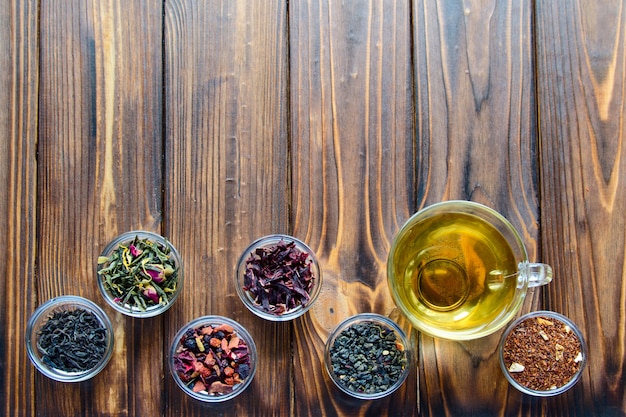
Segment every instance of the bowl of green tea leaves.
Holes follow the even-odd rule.
[[[181,257],[174,246],[165,238],[157,234],[146,231],[133,231],[122,234],[109,243],[98,258],[97,267],[97,275],[99,287],[105,299],[113,308],[122,313],[130,316],[143,318],[156,316],[167,310],[177,298],[181,290],[183,282],[183,274]]]
[[[71,295],[65,295],[50,299],[38,307],[28,321],[26,332],[26,341],[27,353],[34,366],[47,377],[60,382],[76,382],[88,380],[98,374],[107,364],[112,356],[114,341],[114,337],[112,325],[106,313],[92,301],[82,297]]]
[[[365,400],[373,400],[382,398],[396,391],[405,381],[410,371],[411,357],[411,351],[408,338],[403,330],[392,320],[387,317],[373,313],[362,313],[347,318],[336,326],[329,336],[324,350],[324,362],[326,370],[332,381],[340,390],[353,397]]]
[[[239,296],[246,307],[259,317],[272,321],[285,321],[294,319],[304,314],[313,304],[320,292],[322,284],[322,278],[321,269],[313,251],[301,240],[287,235],[275,234],[266,236],[256,240],[245,249],[240,258],[236,270],[236,288]]]

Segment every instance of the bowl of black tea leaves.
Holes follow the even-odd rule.
[[[27,323],[26,336],[27,353],[32,363],[41,373],[54,380],[64,382],[77,382],[89,379],[98,374],[107,364],[112,354],[114,342],[113,328],[107,315],[99,306],[87,299],[77,296],[68,295],[54,298],[49,300],[37,308]]]
[[[353,397],[365,400],[372,400],[382,398],[396,391],[405,381],[410,371],[411,353],[406,335],[402,329],[392,320],[382,315],[371,313],[362,313],[348,318],[339,324],[330,334],[325,347],[324,358],[325,367],[330,378],[339,389]]]
[[[259,317],[272,321],[288,321],[301,316],[308,311],[319,295],[322,284],[322,278],[321,269],[314,253],[305,243],[294,237],[278,234],[263,237],[252,242],[243,252],[239,259],[236,269],[236,287],[239,297],[247,308]]]

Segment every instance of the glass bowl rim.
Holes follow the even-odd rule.
[[[363,400],[373,400],[382,398],[391,394],[403,385],[411,371],[412,363],[412,350],[409,338],[401,327],[392,319],[377,313],[360,313],[351,316],[345,319],[335,326],[333,330],[330,332],[324,347],[324,368],[332,381],[341,391],[355,398]],[[332,370],[330,355],[330,350],[336,338],[346,329],[352,325],[361,322],[374,322],[385,326],[394,332],[398,340],[403,344],[405,357],[407,362],[402,374],[396,382],[387,390],[372,394],[360,393],[352,391],[340,383]]]
[[[159,234],[154,232],[143,230],[131,230],[118,235],[109,242],[104,248],[99,256],[106,256],[114,251],[122,242],[130,242],[136,237],[143,239],[148,239],[156,242],[169,248],[171,256],[178,265],[178,269],[177,288],[170,298],[167,304],[152,306],[143,311],[135,307],[125,306],[115,301],[109,291],[105,288],[103,282],[98,273],[100,266],[96,261],[96,279],[101,293],[105,300],[114,310],[128,316],[138,318],[149,318],[157,316],[165,312],[172,306],[179,296],[182,291],[184,280],[183,262],[179,252],[170,240]]]
[[[323,283],[322,270],[318,259],[314,251],[305,243],[301,240],[293,236],[278,233],[266,235],[256,239],[243,250],[239,258],[235,268],[235,285],[238,296],[244,305],[254,314],[266,320],[279,322],[293,320],[305,314],[313,305],[320,294]],[[255,305],[243,288],[243,274],[245,271],[245,264],[250,255],[256,248],[269,246],[282,241],[293,241],[298,249],[308,254],[311,261],[311,270],[315,277],[313,289],[309,294],[310,299],[306,305],[301,305],[293,309],[281,314],[272,314]]]
[[[436,202],[425,206],[410,215],[401,226],[393,237],[387,257],[386,276],[387,283],[393,302],[416,330],[435,338],[452,341],[467,341],[476,340],[494,334],[506,326],[519,312],[528,294],[528,279],[524,280],[523,285],[518,281],[511,302],[491,321],[467,329],[459,330],[444,329],[415,317],[410,311],[411,310],[395,288],[394,279],[396,275],[394,269],[394,261],[397,256],[396,251],[402,240],[414,225],[431,216],[435,212],[443,209],[451,213],[462,213],[474,215],[489,223],[501,233],[505,230],[512,241],[508,243],[514,251],[519,250],[518,272],[530,263],[526,246],[522,239],[518,230],[504,214],[485,204],[469,200],[452,199]],[[497,220],[498,224],[494,224],[488,217]],[[515,242],[516,248],[509,244]],[[506,235],[505,240],[509,241]]]
[[[189,396],[200,401],[210,403],[217,403],[229,400],[244,392],[252,382],[256,373],[257,367],[258,356],[256,344],[253,337],[245,327],[236,321],[227,317],[216,315],[205,315],[194,319],[181,326],[172,340],[168,354],[168,366],[172,377],[179,388]],[[220,395],[212,395],[193,392],[178,376],[174,367],[174,356],[178,347],[180,346],[180,341],[185,332],[189,329],[198,327],[204,324],[227,324],[232,326],[236,334],[246,342],[250,359],[250,373],[242,383],[238,384],[239,386],[228,394]]]
[[[93,377],[102,371],[111,359],[114,347],[114,330],[110,319],[104,310],[94,302],[84,297],[75,295],[61,295],[50,299],[39,305],[28,320],[25,335],[25,339],[28,356],[36,369],[49,378],[61,382],[78,382],[87,380]],[[37,333],[41,327],[47,320],[47,316],[54,311],[61,311],[66,310],[66,306],[71,306],[71,309],[82,308],[94,314],[98,320],[106,328],[106,347],[104,355],[97,365],[92,368],[82,372],[69,373],[57,370],[45,364],[41,359],[36,347],[37,341]]]
[[[522,315],[509,324],[502,333],[498,347],[498,354],[500,367],[504,376],[510,384],[512,386],[522,393],[537,397],[550,397],[558,395],[567,391],[575,385],[581,378],[587,363],[587,347],[582,332],[576,324],[568,317],[560,313],[548,310],[537,310]],[[504,350],[504,345],[511,331],[519,324],[524,321],[535,317],[546,317],[555,319],[570,327],[579,340],[581,345],[582,360],[579,369],[569,381],[564,385],[558,388],[549,390],[535,390],[524,386],[514,379],[506,367],[503,354]]]

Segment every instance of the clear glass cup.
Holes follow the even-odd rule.
[[[114,335],[111,322],[106,313],[96,304],[85,298],[72,295],[67,295],[50,299],[38,307],[28,321],[26,330],[25,339],[28,356],[35,367],[44,375],[54,380],[64,382],[78,382],[88,380],[96,375],[105,368],[111,357],[114,345]],[[105,330],[105,350],[101,359],[90,369],[74,372],[70,372],[55,368],[45,358],[45,354],[38,346],[39,338],[42,328],[53,314],[68,311],[74,311],[81,309],[92,313]]]
[[[523,315],[511,323],[503,333],[499,346],[499,361],[501,369],[505,377],[511,385],[524,394],[540,397],[545,397],[558,395],[568,390],[572,387],[580,380],[587,362],[587,348],[581,331],[569,318],[561,314],[555,312],[554,311],[536,311]],[[513,377],[505,360],[505,344],[511,333],[519,324],[536,317],[543,317],[554,323],[559,322],[564,326],[566,326],[573,332],[580,343],[580,350],[578,358],[579,369],[566,384],[557,388],[545,390],[537,390],[524,386]]]
[[[251,383],[256,372],[257,364],[257,349],[254,340],[248,331],[241,325],[235,321],[225,317],[213,315],[209,315],[195,319],[183,326],[177,333],[172,341],[168,359],[170,372],[177,385],[189,396],[200,401],[213,403],[226,401],[232,399],[242,393]],[[205,390],[195,392],[194,387],[195,381],[183,381],[176,368],[176,355],[181,352],[182,346],[181,341],[186,332],[191,329],[196,329],[206,326],[219,326],[222,325],[228,325],[232,327],[236,336],[243,340],[247,346],[249,361],[249,373],[242,382],[234,385],[232,391],[227,393],[215,394],[210,394]],[[228,361],[237,360],[236,358],[228,357]]]
[[[404,383],[410,372],[412,357],[412,351],[410,347],[409,341],[404,331],[392,320],[384,316],[373,313],[362,313],[350,317],[338,324],[330,334],[325,345],[324,356],[324,363],[326,371],[335,385],[341,390],[352,397],[365,400],[370,400],[379,399],[387,396],[395,391]],[[396,341],[402,345],[406,361],[405,365],[396,381],[383,391],[370,393],[354,391],[342,383],[341,378],[337,375],[333,369],[333,363],[331,357],[331,350],[338,337],[351,326],[364,323],[372,323],[382,328],[386,328],[394,333]],[[376,361],[372,361],[371,365],[379,366],[378,361],[379,357]]]
[[[313,251],[302,241],[294,237],[281,234],[273,234],[258,239],[251,243],[242,253],[238,261],[235,272],[236,288],[238,294],[243,303],[251,312],[264,319],[272,321],[285,321],[292,320],[301,316],[309,310],[318,297],[322,286],[322,272],[318,261]],[[244,277],[247,267],[247,261],[252,254],[259,248],[266,248],[274,246],[281,242],[288,243],[294,242],[294,248],[308,255],[308,260],[313,278],[313,282],[312,287],[309,292],[309,298],[308,302],[298,305],[291,309],[278,313],[264,309],[263,306],[255,302],[254,296],[251,292],[244,289],[245,284]]]
[[[468,340],[486,336],[500,329],[517,314],[525,298],[528,288],[548,284],[552,279],[552,268],[546,264],[529,262],[527,252],[519,234],[507,219],[493,209],[477,203],[466,201],[447,201],[429,206],[414,214],[402,227],[394,239],[389,255],[387,268],[388,282],[394,302],[415,328],[434,337],[455,340]]]
[[[120,245],[128,246],[136,237],[140,239],[146,239],[168,249],[170,258],[178,268],[176,291],[168,295],[168,301],[165,303],[152,305],[143,310],[136,306],[121,302],[118,295],[112,294],[106,287],[104,281],[98,272],[103,268],[107,267],[110,263],[97,263],[96,276],[100,291],[108,304],[120,313],[133,317],[140,318],[147,318],[156,316],[163,313],[171,307],[178,297],[182,290],[184,277],[182,259],[179,253],[169,240],[155,233],[147,231],[130,231],[119,235],[108,244],[101,253],[100,258],[108,258],[117,250]]]

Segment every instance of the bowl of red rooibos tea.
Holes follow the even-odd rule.
[[[175,336],[170,349],[169,358],[170,371],[177,385],[187,394],[193,398],[206,402],[220,402],[232,399],[245,390],[250,384],[255,374],[257,361],[257,353],[256,346],[252,337],[245,328],[233,320],[220,316],[205,316],[196,319],[183,326]]]
[[[500,365],[504,375],[511,385],[523,393],[535,396],[553,396],[565,392],[577,383],[581,376],[587,360],[586,346],[581,332],[577,326],[567,317],[558,313],[549,311],[537,311],[522,316],[510,324],[503,334],[499,348]]]
[[[64,382],[77,382],[89,379],[98,374],[108,363],[112,355],[114,340],[112,325],[107,315],[98,305],[87,299],[77,296],[68,295],[50,299],[36,309],[28,322],[26,332],[26,344],[28,356],[35,367],[46,376],[54,380]]]
[[[321,269],[314,253],[305,243],[298,239],[287,235],[277,234],[263,237],[255,241],[246,248],[239,259],[236,269],[236,288],[239,296],[246,307],[259,317],[272,321],[285,321],[294,319],[304,314],[313,304],[320,292],[322,284],[322,278]]]

